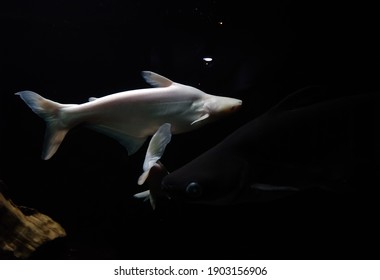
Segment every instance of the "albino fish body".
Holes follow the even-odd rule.
[[[127,149],[129,155],[133,154],[143,145],[147,138],[160,131],[155,139],[155,143],[151,143],[144,166],[150,166],[153,158],[158,161],[170,139],[171,134],[184,133],[200,127],[222,116],[233,112],[241,106],[242,101],[237,99],[207,94],[200,90],[190,86],[182,85],[150,71],[143,71],[142,74],[147,83],[155,87],[127,91],[113,94],[98,98],[90,98],[89,102],[81,104],[61,104],[47,99],[31,91],[22,91],[17,93],[34,112],[46,121],[47,126],[42,155],[43,159],[47,160],[54,155],[69,130],[76,125],[85,125],[118,141]]]

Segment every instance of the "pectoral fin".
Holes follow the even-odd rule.
[[[292,186],[280,185],[275,185],[263,183],[253,183],[249,188],[245,188],[242,193],[241,193],[237,202],[247,203],[258,202],[264,202],[273,201],[278,199],[282,199],[295,193],[300,190],[296,187]]]
[[[299,191],[299,189],[295,187],[291,186],[283,186],[275,185],[260,183],[256,183],[251,185],[251,188],[254,189],[262,191],[272,191],[276,192],[287,191]]]
[[[206,119],[210,116],[207,112],[206,114],[203,115],[199,118],[191,123],[191,125],[193,125]]]
[[[141,185],[144,183],[149,174],[149,171],[152,167],[162,156],[168,143],[170,142],[171,138],[171,125],[168,123],[166,123],[161,126],[153,136],[149,144],[148,148],[144,162],[143,167],[144,173],[138,178],[138,184]]]

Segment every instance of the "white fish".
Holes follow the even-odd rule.
[[[79,104],[61,104],[47,99],[31,91],[23,91],[16,93],[36,114],[45,120],[47,125],[42,154],[42,158],[46,160],[52,157],[56,152],[68,131],[73,127],[80,124],[85,125],[118,141],[127,149],[129,155],[133,154],[143,145],[147,138],[153,135],[157,132],[154,143],[151,143],[144,165],[144,171],[148,170],[161,156],[172,134],[184,133],[200,127],[220,117],[235,111],[241,106],[242,101],[238,99],[207,94],[196,88],[174,82],[158,74],[148,71],[143,71],[142,75],[147,82],[154,87],[121,92],[98,98],[91,97],[87,103]],[[141,179],[140,184],[145,180]]]

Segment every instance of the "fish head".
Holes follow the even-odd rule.
[[[151,185],[151,192],[156,196],[155,201],[164,200],[174,201],[181,204],[194,204],[203,205],[224,206],[250,203],[261,203],[284,198],[299,192],[301,188],[296,185],[267,181],[255,181],[260,175],[260,167],[238,155],[233,154],[225,155],[206,152],[206,153],[197,158],[176,170],[162,177],[160,185]],[[222,152],[219,148],[217,152]]]
[[[228,204],[234,201],[241,189],[245,171],[245,164],[238,160],[226,161],[222,155],[217,155],[209,156],[207,153],[205,156],[201,156],[172,172],[164,177],[161,182],[160,191],[161,195],[181,203],[188,203],[218,205]]]
[[[218,117],[223,117],[228,115],[237,111],[241,108],[242,104],[242,100],[234,98],[221,96],[212,96],[205,103],[207,110],[210,114],[211,116]]]

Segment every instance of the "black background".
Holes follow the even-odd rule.
[[[84,128],[74,128],[67,136],[55,156],[46,162],[40,159],[45,125],[14,93],[27,88],[60,103],[82,103],[92,96],[98,97],[124,90],[148,87],[140,76],[141,70],[151,70],[180,83],[195,86],[208,93],[243,99],[242,111],[229,118],[188,134],[174,136],[162,160],[169,170],[174,170],[207,150],[240,126],[262,113],[294,91],[309,85],[321,85],[336,89],[340,93],[375,92],[379,90],[379,18],[376,7],[363,2],[335,5],[318,1],[97,1],[78,1],[2,1],[0,12],[0,158],[1,162],[0,177],[8,187],[7,192],[17,204],[35,208],[61,223],[68,233],[67,238],[49,244],[36,253],[32,258],[87,259],[153,259],[170,258],[283,259],[378,258],[379,247],[375,216],[358,210],[367,203],[312,193],[282,201],[261,205],[183,208],[181,213],[175,209],[157,213],[152,211],[149,205],[133,199],[132,195],[142,189],[135,183],[141,172],[146,145],[136,154],[130,157],[116,141]],[[214,57],[213,63],[207,64],[201,59],[206,56]]]

